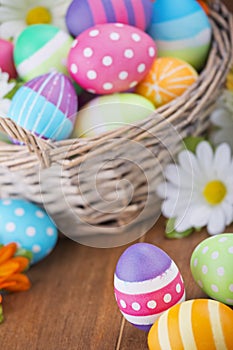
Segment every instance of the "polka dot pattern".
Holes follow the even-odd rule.
[[[1,211],[0,224],[2,228],[0,235],[0,240],[3,244],[7,244],[11,242],[17,242],[18,246],[33,252],[33,258],[32,263],[35,263],[44,258],[54,247],[56,243],[58,234],[55,226],[45,211],[33,204],[23,200],[13,199],[10,201],[4,201],[0,200],[0,213]]]
[[[132,294],[132,291],[129,295],[115,288],[115,294],[116,300],[121,311],[127,314],[134,316],[146,316],[159,314],[178,302],[184,297],[184,285],[181,278],[181,276],[178,272],[178,274],[171,283],[164,287],[153,292],[138,294]]]
[[[97,25],[79,35],[78,41],[78,45],[71,48],[68,59],[68,65],[69,71],[73,79],[83,88],[91,92],[98,94],[111,94],[117,92],[126,91],[135,86],[143,79],[150,69],[156,55],[155,42],[146,33],[137,28],[119,23],[106,23]]]
[[[233,234],[223,234],[219,236],[214,236],[207,239],[200,243],[198,247],[193,252],[191,260],[191,270],[194,278],[199,285],[207,295],[221,302],[232,305],[231,300],[233,300],[233,280],[232,276],[233,256]]]

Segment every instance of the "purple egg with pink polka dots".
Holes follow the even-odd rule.
[[[145,243],[137,243],[126,249],[119,259],[116,268],[114,278],[114,288],[116,300],[119,308],[125,319],[138,328],[148,331],[160,315],[172,306],[185,300],[185,292],[183,279],[174,261],[161,249],[151,244]]]
[[[68,57],[68,69],[73,79],[83,88],[89,92],[96,94],[110,94],[112,93],[126,91],[136,86],[146,75],[149,71],[156,56],[156,47],[152,38],[141,30],[135,27],[118,23],[108,23],[95,26],[81,33],[74,41]]]

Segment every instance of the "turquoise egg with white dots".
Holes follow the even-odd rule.
[[[36,263],[44,258],[52,251],[56,244],[58,236],[57,229],[52,220],[44,210],[32,203],[21,199],[2,199],[0,202],[0,244],[7,244],[11,242],[16,242],[20,248],[21,247],[31,251],[33,254],[32,264]]]
[[[191,271],[195,281],[208,296],[214,299],[229,305],[233,305],[233,234],[229,233],[226,233],[208,238],[201,242],[195,249],[192,254],[190,263]]]

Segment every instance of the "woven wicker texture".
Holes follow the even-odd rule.
[[[1,197],[15,196],[22,197],[44,206],[62,231],[72,237],[100,234],[124,233],[126,237],[126,242],[132,239],[130,231],[143,233],[150,228],[154,222],[159,211],[159,204],[155,194],[157,184],[161,179],[163,167],[176,155],[181,146],[181,139],[189,135],[200,135],[207,130],[209,123],[209,115],[225,81],[227,73],[232,62],[233,52],[233,25],[232,16],[221,2],[216,0],[212,2],[210,17],[213,30],[212,48],[205,68],[201,73],[196,83],[189,88],[184,95],[159,109],[152,115],[146,119],[133,125],[120,128],[91,139],[73,139],[57,142],[45,141],[35,136],[18,126],[11,120],[7,118],[0,118],[0,127],[7,135],[24,143],[24,145],[19,145],[0,144],[0,158],[1,166],[0,171]]]

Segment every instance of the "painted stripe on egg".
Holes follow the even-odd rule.
[[[187,349],[198,350],[196,344],[192,328],[192,310],[193,300],[189,303],[180,305],[179,316],[179,327],[183,345],[185,350]]]
[[[158,336],[161,347],[164,350],[171,350],[170,342],[169,338],[168,329],[168,316],[166,312],[163,317],[159,320],[158,327]],[[190,348],[189,350],[191,350]]]
[[[146,28],[146,23],[144,9],[142,2],[144,1],[138,0],[131,0],[133,9],[133,11],[135,18],[135,23],[139,29],[140,27],[141,29]]]
[[[126,1],[128,0],[125,1],[125,6],[127,10],[128,16],[128,23],[133,26],[135,25],[135,16],[133,6],[131,2],[131,0]],[[138,0],[139,3],[140,0]]]
[[[114,279],[114,285],[117,290],[123,293],[130,294],[140,294],[153,292],[162,288],[163,288],[169,284],[176,278],[179,273],[179,272],[178,268],[174,262],[175,261],[172,261],[170,266],[162,275],[150,280],[141,282],[129,282],[121,280],[115,274]]]
[[[215,345],[217,350],[227,349],[221,323],[220,316],[220,312],[219,308],[220,304],[218,303],[211,303],[211,301],[208,301],[208,309],[210,317],[211,325],[212,329],[212,333],[214,340]]]
[[[178,319],[180,307],[180,304],[178,304],[177,307],[175,307],[171,308],[168,314],[168,319],[167,323],[168,331],[172,329],[172,335],[173,336],[169,336],[170,343],[172,348],[175,348],[179,343],[179,348],[180,350],[184,350],[184,349],[181,336],[178,322],[175,321]],[[170,331],[169,334],[170,335]]]
[[[63,31],[59,31],[56,35],[41,48],[28,58],[19,64],[17,68],[18,74],[23,77],[26,76],[35,70],[35,62],[40,62],[40,65],[43,65],[44,62],[51,58],[51,56],[55,54],[58,49],[58,47],[60,47],[68,42],[72,42],[71,38],[64,32]],[[36,68],[36,69],[38,73],[38,69]]]
[[[112,1],[112,3],[116,17],[116,22],[127,23],[129,23],[128,14],[128,12],[126,6],[126,1],[124,0],[119,0],[115,1]]]
[[[102,0],[103,6],[104,6],[107,19],[107,22],[111,23],[110,22],[114,23],[118,20],[116,20],[116,15],[114,11],[114,6],[113,8],[112,1],[110,0]]]
[[[203,313],[207,315],[209,315],[209,304],[207,303],[203,303],[201,304],[195,301],[192,305],[192,321],[191,319],[194,337],[197,344],[198,344],[202,343],[204,348],[204,345],[206,349],[211,348],[215,348],[215,343],[213,339],[212,327],[211,324],[210,319],[211,318],[207,317],[204,319],[200,318],[198,324],[195,320],[196,315]]]
[[[135,325],[150,325],[154,324],[155,320],[160,317],[163,313],[163,312],[160,313],[147,316],[136,316],[127,314],[122,311],[121,312],[122,314],[127,321]]]
[[[93,26],[97,23],[105,23],[107,22],[107,18],[104,6],[102,0],[97,0],[94,2],[91,0],[87,0],[86,3],[88,4],[90,11],[89,11],[91,16],[93,16],[93,21],[92,26]]]

